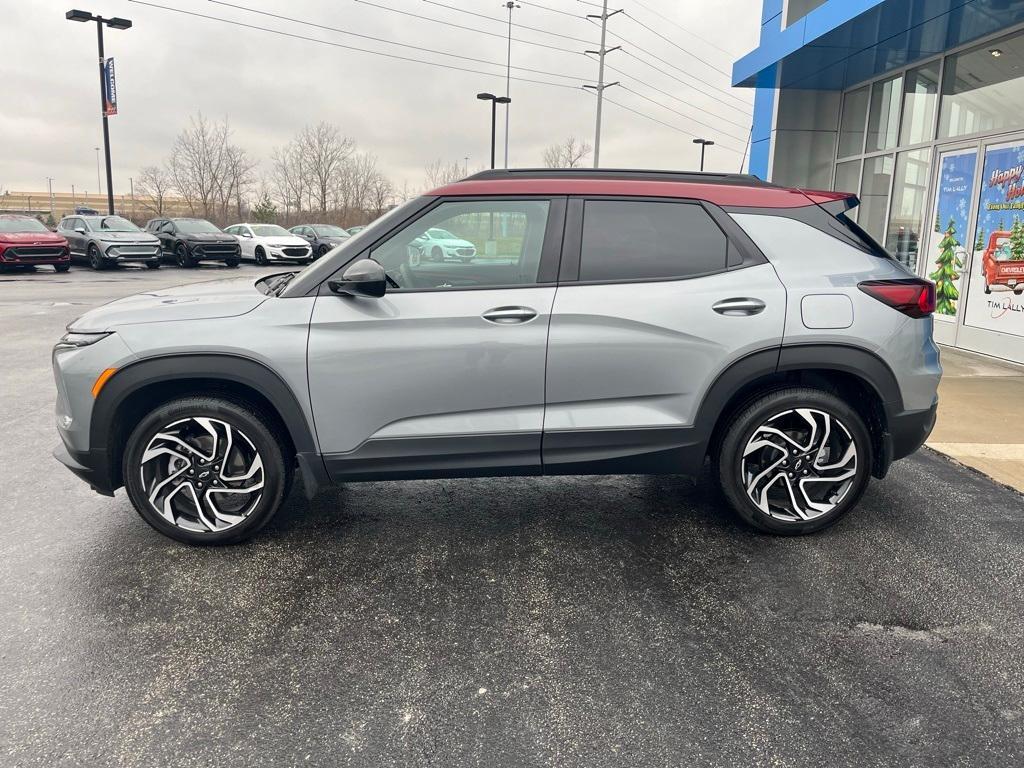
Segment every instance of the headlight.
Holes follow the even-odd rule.
[[[92,332],[88,333],[72,332],[67,332],[56,345],[57,348],[79,348],[91,345],[110,335],[113,332]]]

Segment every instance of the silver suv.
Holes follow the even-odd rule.
[[[917,450],[933,426],[940,366],[932,335],[934,288],[890,257],[845,214],[858,201],[850,195],[782,188],[745,176],[627,171],[491,171],[452,184],[398,207],[303,271],[216,281],[128,297],[91,311],[72,323],[52,354],[57,385],[58,459],[102,494],[123,486],[142,518],[165,535],[194,544],[244,540],[268,522],[287,495],[296,467],[310,499],[327,484],[369,480],[480,476],[639,473],[701,474],[707,459],[726,499],[744,521],[765,532],[797,535],[828,527],[857,503],[871,476],[883,478],[892,462]],[[473,261],[430,260],[416,244],[433,227],[474,244]]]

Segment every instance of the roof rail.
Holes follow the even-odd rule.
[[[753,186],[777,186],[750,174],[636,169],[612,169],[568,168],[564,169],[542,168],[487,169],[466,177],[463,181],[492,180],[522,178],[570,178],[593,179],[632,179],[652,181],[680,182]]]

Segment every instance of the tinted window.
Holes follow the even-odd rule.
[[[370,257],[382,265],[400,290],[445,289],[532,285],[537,281],[548,215],[549,201],[532,200],[528,201],[493,200],[495,201],[446,202],[434,208],[371,251]],[[429,239],[438,228],[443,228],[447,239],[441,241]]]
[[[722,270],[727,264],[727,239],[706,211],[698,204],[662,202],[587,201],[585,205],[580,272],[580,280],[614,280],[686,277]]]

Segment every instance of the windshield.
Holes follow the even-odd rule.
[[[180,231],[187,233],[221,233],[220,229],[210,222],[199,219],[183,219],[175,222]]]
[[[312,228],[318,236],[325,237],[349,237],[349,233],[340,227],[331,225],[317,225]]]
[[[132,232],[141,231],[136,225],[120,216],[106,216],[102,217],[84,217],[89,224],[91,229],[98,231]]]
[[[9,218],[0,218],[0,232],[7,233],[30,232],[48,232],[49,230],[41,223],[37,220],[32,218],[17,219]]]
[[[261,237],[283,236],[292,237],[292,233],[280,226],[269,224],[263,224],[259,225],[252,225],[251,228],[254,234]]]

